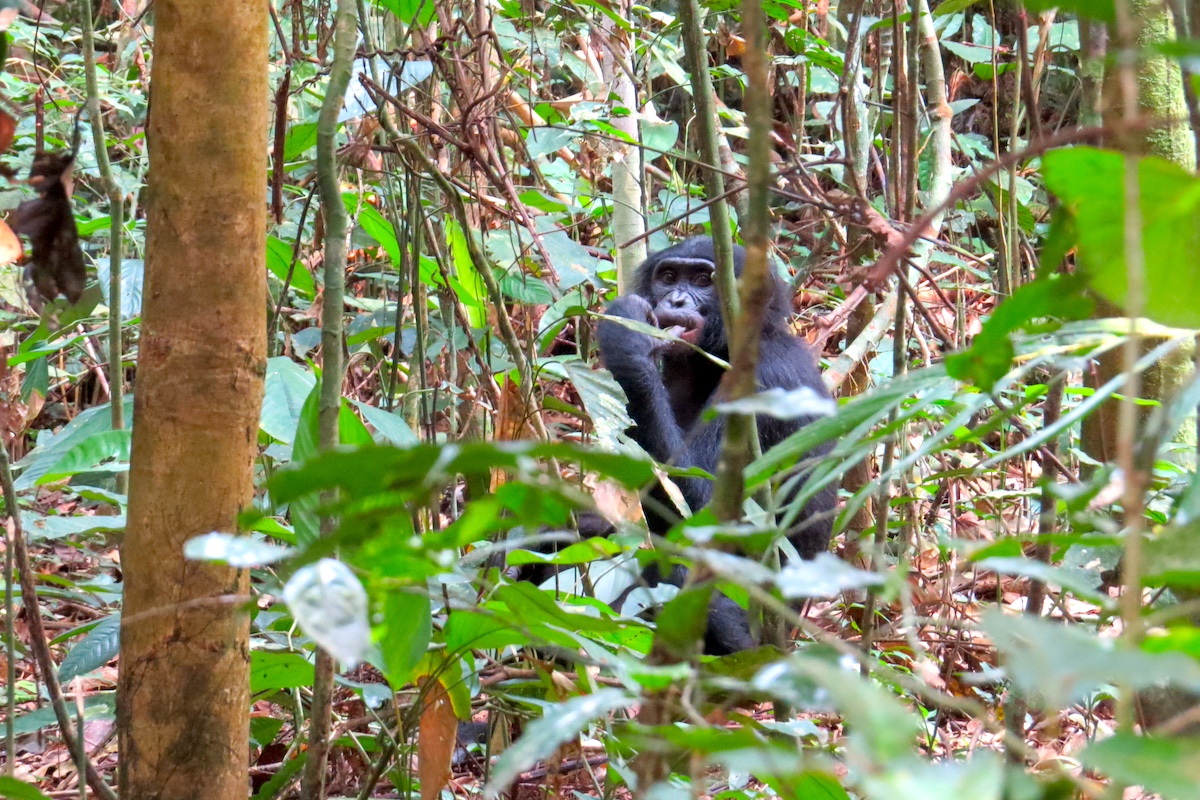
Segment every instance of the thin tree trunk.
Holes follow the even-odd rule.
[[[1187,118],[1180,68],[1177,61],[1156,56],[1141,59],[1137,66],[1138,114],[1144,118],[1179,120],[1176,124],[1158,127],[1136,126],[1112,140],[1110,146],[1135,155],[1150,155],[1168,159],[1189,170],[1195,169],[1195,142]],[[1136,46],[1139,53],[1149,53],[1174,39],[1174,27],[1170,11],[1155,0],[1127,0],[1130,16],[1140,23]],[[1117,450],[1116,439],[1118,401],[1104,403],[1083,422],[1082,441],[1085,452],[1100,462],[1115,462]],[[1191,371],[1191,353],[1181,349],[1143,374],[1142,397],[1158,399],[1168,397],[1181,385]],[[1111,70],[1105,77],[1105,121],[1115,125],[1124,114],[1119,85],[1120,70]],[[1100,357],[1088,382],[1098,387],[1120,373],[1122,368],[1121,352],[1113,350]],[[1099,303],[1098,316],[1120,316],[1121,311],[1110,303]],[[1118,41],[1110,33],[1110,41]]]
[[[248,619],[242,610],[249,589],[246,571],[183,559],[183,544],[205,531],[234,531],[238,512],[250,499],[265,367],[265,198],[268,115],[267,55],[269,10],[263,0],[238,0],[222,6],[218,25],[209,7],[181,0],[159,0],[155,5],[154,74],[148,135],[150,158],[146,275],[135,409],[127,535],[121,552],[125,583],[119,685],[120,794],[123,799],[241,800],[247,796],[249,697]]]

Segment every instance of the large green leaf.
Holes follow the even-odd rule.
[[[291,274],[289,285],[302,297],[311,300],[315,294],[315,284],[309,268],[300,259],[296,259],[293,266],[293,246],[274,236],[267,236],[266,261],[268,269],[281,283],[289,281],[289,270]]]
[[[131,432],[127,430],[111,430],[94,434],[76,445],[42,475],[37,482],[43,484],[64,480],[83,472],[106,471],[125,471],[128,467],[131,439]]]
[[[289,443],[294,442],[301,412],[306,399],[312,392],[317,379],[309,372],[289,358],[280,356],[268,360],[265,382],[265,389],[259,424],[262,431],[278,441]]]
[[[408,591],[394,590],[388,591],[383,603],[384,631],[380,642],[389,683],[394,687],[403,686],[411,680],[414,670],[424,657],[432,636],[431,604],[429,596],[423,591]]]
[[[1164,324],[1188,328],[1200,328],[1200,283],[1195,255],[1200,251],[1200,179],[1167,160],[1149,157],[1138,159],[1137,168],[1142,226],[1140,232],[1145,265],[1144,276],[1145,316]],[[1125,156],[1120,153],[1088,147],[1055,150],[1044,156],[1044,173],[1047,185],[1068,206],[1077,223],[1080,266],[1091,276],[1093,288],[1122,308],[1127,299],[1125,208]]]

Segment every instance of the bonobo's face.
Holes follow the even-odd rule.
[[[713,314],[720,314],[713,277],[714,264],[707,259],[678,257],[663,260],[656,265],[651,284],[651,301],[659,327],[692,344],[698,344],[706,323]]]

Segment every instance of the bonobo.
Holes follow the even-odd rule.
[[[724,370],[683,342],[666,343],[606,319],[597,327],[601,359],[626,392],[635,440],[658,461],[715,472],[723,435],[723,421],[700,422],[703,410],[712,403]],[[693,237],[651,256],[636,270],[633,293],[616,298],[606,313],[675,331],[678,338],[726,361],[730,355],[727,334],[714,281],[715,257],[713,242],[709,237]],[[757,377],[759,390],[809,388],[828,398],[815,358],[808,345],[790,332],[791,293],[772,271],[770,300],[763,318]],[[755,646],[744,609],[720,593],[713,595],[705,637],[706,654],[727,654]],[[802,558],[811,558],[828,547],[837,487],[829,485],[810,500],[788,537]],[[765,452],[812,420],[803,418],[786,420],[759,415],[757,425],[761,448]],[[662,512],[673,507],[660,487],[656,487],[646,508],[647,526],[656,534],[665,534],[673,524]],[[675,481],[693,512],[705,507],[713,491],[709,480],[682,477]],[[678,566],[663,580],[652,567],[645,577],[652,584],[660,580],[681,586],[687,571]],[[734,267],[740,276],[745,260],[745,249],[735,246]],[[809,455],[826,453],[833,444],[825,444]]]

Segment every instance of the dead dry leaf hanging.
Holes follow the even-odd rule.
[[[0,220],[0,265],[5,265],[13,263],[19,260],[23,253],[23,248],[17,236],[6,223]]]

